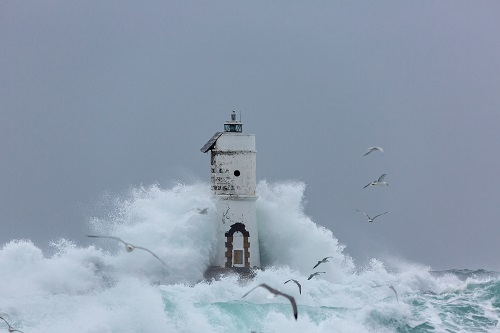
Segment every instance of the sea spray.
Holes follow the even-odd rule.
[[[29,240],[12,240],[0,248],[0,313],[16,328],[26,333],[113,332],[286,332],[499,332],[497,327],[500,311],[500,280],[496,274],[474,274],[461,270],[439,274],[431,272],[429,267],[413,264],[400,259],[391,260],[376,258],[357,268],[331,230],[321,227],[303,213],[304,184],[291,182],[274,184],[263,181],[258,184],[257,214],[264,268],[256,272],[255,279],[243,280],[231,275],[212,281],[203,281],[203,272],[212,259],[215,236],[213,201],[208,184],[176,185],[167,190],[155,185],[133,189],[127,196],[111,196],[107,210],[102,214],[91,219],[89,234],[116,235],[135,245],[148,247],[168,263],[168,270],[146,251],[126,252],[122,244],[109,239],[89,240],[93,244],[84,246],[63,238],[52,243],[50,253],[44,253]],[[299,310],[298,321],[294,319],[289,301],[282,297],[270,298],[265,289],[259,288],[243,299],[244,294],[259,283],[265,283],[295,297]],[[330,261],[317,267],[326,274],[306,280],[316,262],[326,256],[331,256]],[[302,295],[295,284],[284,284],[290,277],[302,283]],[[210,207],[206,214],[199,214],[197,208]],[[398,299],[390,286],[398,292]]]
[[[347,274],[351,274],[354,267],[351,258],[343,253],[344,248],[333,235],[331,231],[314,223],[303,211],[303,198],[305,187],[303,183],[290,182],[270,185],[265,181],[260,181],[257,188],[259,196],[257,203],[257,214],[261,252],[263,253],[263,267],[271,265],[280,266],[286,266],[305,273],[313,273],[312,267],[322,258],[330,256],[330,267],[336,267],[332,270],[327,270],[326,277],[332,281],[341,281]],[[316,269],[321,270],[326,266],[322,265]]]
[[[179,282],[194,283],[203,279],[203,274],[212,259],[216,228],[213,222],[215,214],[213,207],[212,197],[206,184],[197,184],[189,186],[177,183],[171,190],[163,190],[157,185],[133,189],[128,196],[115,201],[109,209],[114,210],[115,214],[106,214],[111,220],[100,218],[92,218],[91,223],[93,228],[99,233],[111,235],[117,235],[124,240],[134,245],[147,247],[157,255],[171,268],[166,271],[157,265],[156,259],[148,254],[135,251],[133,256],[123,251],[123,244],[110,240],[103,240],[99,241],[100,246],[111,242],[116,253],[117,266],[125,268],[130,275],[139,270],[144,270],[146,263],[149,274],[154,274],[154,278],[164,283],[172,283]],[[199,214],[196,209],[210,207],[207,214]]]

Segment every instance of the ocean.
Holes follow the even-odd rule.
[[[203,273],[211,262],[216,234],[214,204],[209,185],[205,183],[175,185],[166,189],[156,185],[136,188],[124,196],[103,195],[101,212],[87,221],[90,234],[118,236],[127,242],[150,249],[165,262],[165,266],[149,253],[138,249],[128,253],[120,242],[109,239],[90,239],[83,245],[67,239],[60,239],[50,244],[51,251],[43,251],[29,240],[14,240],[2,245],[0,252],[0,315],[15,328],[25,333],[190,332],[283,332],[287,333],[322,332],[500,332],[500,277],[498,273],[481,270],[465,270],[433,271],[428,267],[399,260],[388,262],[376,257],[363,264],[355,263],[331,231],[315,223],[303,212],[304,187],[302,183],[269,183],[261,180],[258,185],[257,215],[263,269],[258,271],[253,279],[247,280],[231,275],[212,281],[203,280]],[[284,297],[271,297],[264,288],[257,288],[244,298],[245,293],[262,282],[295,298],[298,308],[298,320],[294,319],[290,302]],[[307,280],[315,263],[327,255],[333,257],[316,268],[325,273]],[[291,278],[301,282],[302,294],[295,283],[283,284]],[[199,214],[197,208],[209,208],[206,214]],[[0,321],[0,331],[7,331],[7,325]]]

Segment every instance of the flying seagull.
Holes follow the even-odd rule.
[[[398,296],[398,294],[394,287],[391,285],[390,284],[389,288],[392,289],[395,294],[397,302],[399,303]]]
[[[375,219],[376,218],[389,212],[385,212],[377,215],[372,218],[367,214],[357,209],[354,209],[357,211],[361,213],[366,216],[368,222],[373,222]]]
[[[386,174],[382,174],[378,179],[378,180],[370,182],[370,183],[364,186],[364,188],[365,188],[371,185],[376,186],[386,186],[390,185],[388,183],[384,181]]]
[[[326,257],[319,261],[317,263],[313,268],[313,269],[315,268],[322,263],[330,262],[328,260],[328,258],[332,258],[331,255],[330,257]]]
[[[168,267],[167,264],[154,253],[150,250],[146,248],[132,245],[128,243],[117,237],[111,236],[88,235],[87,235],[87,237],[98,238],[104,238],[113,239],[125,244],[125,248],[127,252],[131,252],[135,249],[141,249],[146,251],[153,255],[156,258],[164,265]]]
[[[299,290],[299,294],[301,294],[301,285],[297,280],[293,279],[290,279],[285,282],[283,283],[285,284],[291,281],[292,281],[298,286]]]
[[[397,302],[399,303],[398,294],[395,288],[391,285],[387,286],[394,292]],[[372,286],[372,288],[376,288],[384,286],[382,285],[374,285],[376,286]]]
[[[13,332],[19,332],[23,333],[22,331],[15,329],[7,322],[7,320],[0,316],[0,320],[1,318],[8,326],[8,332],[12,333]]]
[[[296,303],[294,297],[290,296],[290,295],[283,293],[271,287],[264,283],[261,284],[255,287],[250,290],[244,295],[241,297],[243,298],[249,294],[250,292],[259,287],[262,287],[266,289],[273,294],[277,296],[282,296],[288,299],[291,303],[293,309],[293,313],[296,321],[298,317],[298,312]]]
[[[207,214],[207,212],[209,208],[208,207],[206,208],[202,208],[204,209],[198,208],[197,209],[198,213],[201,214]]]
[[[308,281],[309,280],[315,276],[320,274],[323,273],[327,273],[325,272],[316,272],[312,274],[308,277]]]
[[[374,151],[379,151],[383,153],[383,149],[380,147],[375,146],[373,147],[369,147],[368,150],[363,156],[365,156],[373,152]]]

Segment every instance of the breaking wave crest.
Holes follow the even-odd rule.
[[[135,245],[146,247],[163,259],[168,269],[147,252],[138,250],[128,254],[121,243],[107,239],[90,239],[87,246],[63,238],[51,244],[52,253],[44,253],[29,240],[12,240],[0,249],[0,314],[14,327],[26,333],[33,332],[215,332],[456,332],[500,332],[496,327],[500,312],[500,281],[497,274],[482,271],[474,276],[466,271],[430,272],[430,268],[398,260],[387,262],[375,258],[358,268],[330,230],[318,225],[304,214],[303,204],[305,184],[296,182],[274,183],[263,181],[258,184],[257,216],[263,269],[257,272],[254,280],[242,280],[235,276],[227,276],[215,281],[203,281],[203,273],[213,259],[216,235],[214,203],[208,184],[177,184],[171,188],[163,189],[157,185],[136,188],[125,196],[107,196],[101,201],[107,204],[104,213],[89,220],[89,234],[114,235]],[[295,297],[299,308],[299,319],[294,321],[288,300],[281,298],[268,298],[265,290],[257,289],[242,300],[242,295],[258,283],[266,283]],[[308,280],[315,262],[326,256],[332,256],[329,262],[320,266],[326,273]],[[301,282],[303,291],[300,295],[297,285],[283,282],[292,278]],[[206,214],[198,214],[198,208],[209,208]]]

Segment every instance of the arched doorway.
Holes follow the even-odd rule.
[[[250,260],[250,255],[249,251],[250,245],[248,238],[250,237],[249,233],[246,229],[244,224],[239,222],[232,225],[231,226],[228,232],[225,233],[226,241],[225,243],[226,251],[225,255],[226,259],[225,268],[238,267],[243,267],[250,268],[249,258]]]

